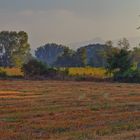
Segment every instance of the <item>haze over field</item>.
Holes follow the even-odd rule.
[[[128,37],[133,44],[137,44],[140,36],[140,31],[135,29],[140,25],[140,17],[138,16],[140,13],[140,1],[138,0],[94,0],[23,0],[0,0],[0,30],[23,30],[29,33],[30,42],[33,49],[48,42],[52,42],[64,44],[72,44],[75,42],[84,42],[99,37],[103,40],[110,40],[108,39],[115,40],[124,37]]]

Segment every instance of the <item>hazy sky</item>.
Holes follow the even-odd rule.
[[[99,37],[103,38],[104,40],[115,39],[123,37],[135,37],[140,36],[140,30],[135,30],[140,24],[140,17],[138,16],[140,13],[140,0],[0,0],[0,30],[18,30],[16,31],[22,30],[26,31],[29,35],[31,45],[35,48],[46,43],[50,42],[54,42],[64,44],[70,44],[68,43],[90,40],[94,38]]]

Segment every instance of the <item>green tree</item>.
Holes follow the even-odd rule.
[[[99,53],[102,58],[102,65],[105,66],[106,66],[106,59],[112,55],[112,52],[114,48],[113,46],[113,42],[109,40],[109,42],[108,40],[105,44],[105,48],[101,51]]]
[[[59,56],[55,62],[54,62],[53,66],[60,67],[72,67],[73,66],[75,62],[74,63],[73,55],[76,53],[68,47],[64,47],[63,54]]]
[[[0,46],[2,49],[3,47],[5,51],[3,55],[3,66],[7,67],[10,66],[21,67],[23,63],[27,62],[27,60],[31,57],[30,50],[30,46],[28,42],[28,36],[26,32],[22,31],[18,32],[12,31],[11,32],[7,31],[3,31],[1,32],[0,33]]]
[[[131,51],[129,49],[129,42],[125,39],[121,40],[118,43],[118,48],[112,47],[111,52],[107,54],[107,67],[106,67],[109,73],[113,73],[114,75],[115,76],[122,75],[132,67],[132,58]]]

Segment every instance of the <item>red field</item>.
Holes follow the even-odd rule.
[[[135,84],[99,83],[89,82],[47,81],[0,81],[0,140],[140,140],[140,84]]]

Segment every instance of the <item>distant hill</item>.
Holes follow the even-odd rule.
[[[95,38],[91,40],[78,42],[72,43],[71,43],[67,46],[70,46],[70,48],[76,49],[82,46],[86,46],[90,44],[105,44],[105,42],[102,38],[98,37],[96,38]]]
[[[105,40],[99,37],[97,37],[95,38],[90,40],[78,42],[68,44],[69,47],[70,45],[70,48],[76,49],[82,46],[86,46],[90,44],[105,44],[106,41],[109,41],[107,40]],[[129,41],[131,48],[138,46],[140,43],[140,37],[126,37]],[[118,42],[121,38],[117,38],[119,39],[113,39],[112,41],[114,44],[116,46]]]

